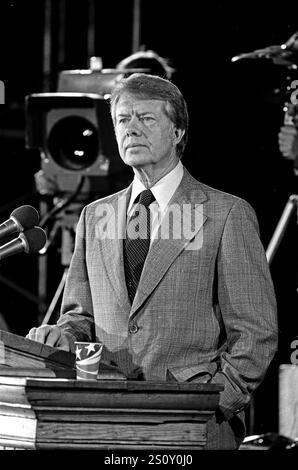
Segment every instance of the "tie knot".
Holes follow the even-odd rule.
[[[154,196],[150,189],[145,189],[147,190],[142,191],[139,196],[139,204],[141,204],[147,207],[154,201],[155,201],[155,197]]]

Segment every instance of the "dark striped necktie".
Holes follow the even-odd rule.
[[[132,303],[136,292],[141,275],[143,267],[150,245],[150,236],[151,222],[149,205],[155,200],[155,198],[150,189],[146,190],[142,191],[137,199],[138,203],[132,215],[127,222],[126,233],[126,237],[124,241],[124,266],[126,282],[128,293],[131,303]]]

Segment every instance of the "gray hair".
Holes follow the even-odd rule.
[[[170,120],[174,123],[175,127],[185,132],[181,140],[177,145],[177,155],[181,158],[185,148],[188,138],[188,115],[187,106],[183,96],[178,87],[168,80],[160,77],[143,73],[135,73],[126,78],[122,78],[116,85],[112,91],[110,99],[110,108],[113,121],[115,125],[115,108],[121,96],[126,93],[140,98],[145,100],[147,99],[160,100],[165,102],[165,113]]]

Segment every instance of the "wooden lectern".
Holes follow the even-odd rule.
[[[0,330],[0,375],[13,376],[55,377],[76,379],[75,358],[75,354],[45,345],[11,333]],[[118,368],[101,361],[99,369],[98,379],[126,380],[125,376]]]
[[[84,381],[72,379],[74,354],[66,353],[58,356],[61,369],[57,369],[57,354],[65,352],[24,339],[8,337],[2,333],[0,337],[0,347],[2,342],[2,365],[0,369],[0,449],[175,449],[184,450],[205,448],[207,440],[207,422],[214,414],[219,402],[219,393],[224,387],[217,384],[161,383],[120,379],[116,373],[113,378],[105,379],[106,375],[99,375],[97,381]],[[18,355],[16,351],[12,355],[13,339],[18,341],[24,359],[24,347],[30,359],[30,343],[34,343],[34,348],[41,348],[41,355],[45,357],[35,365],[15,362]],[[71,360],[67,368],[63,362],[62,356],[67,360]],[[5,364],[5,356],[7,361],[14,364]],[[52,354],[56,354],[54,361]]]
[[[36,342],[12,333],[0,330],[0,369],[11,368],[39,370],[66,371],[75,371],[75,355],[71,353]]]

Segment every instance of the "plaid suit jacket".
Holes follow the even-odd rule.
[[[161,237],[153,242],[147,256],[137,292],[132,305],[129,300],[125,282],[123,259],[123,239],[125,231],[126,213],[131,187],[90,204],[83,209],[77,228],[75,248],[65,288],[59,324],[71,340],[98,340],[104,342],[104,359],[121,368],[128,377],[137,377],[140,372],[146,380],[209,381],[224,384],[225,388],[220,397],[220,408],[227,419],[247,405],[251,393],[262,380],[277,348],[277,319],[275,295],[264,250],[259,237],[257,219],[251,206],[244,200],[209,187],[197,181],[184,168],[184,176],[169,204],[176,215],[164,219],[170,227],[170,237]],[[179,225],[174,226],[180,208],[183,229],[179,231]]]

